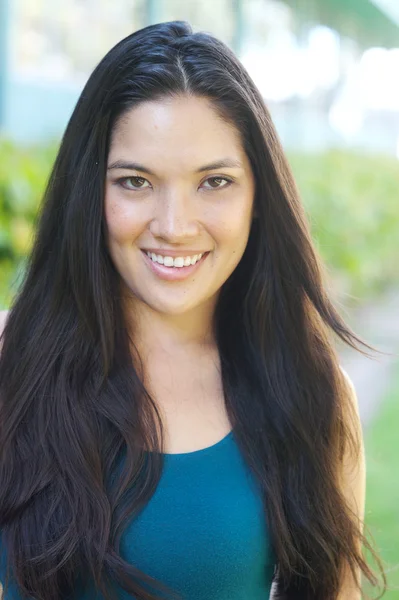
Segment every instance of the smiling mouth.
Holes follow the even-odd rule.
[[[183,255],[176,257],[169,255],[165,254],[163,255],[154,253],[150,251],[143,250],[147,256],[151,259],[153,263],[164,265],[165,267],[172,268],[181,268],[188,267],[195,264],[200,261],[203,256],[204,255],[209,253],[209,251],[196,254],[188,255]]]
[[[202,264],[210,253],[210,251],[203,253],[201,257],[193,264],[182,266],[169,266],[153,261],[146,251],[141,250],[145,261],[151,271],[157,275],[162,279],[170,281],[177,281],[185,278],[195,272]]]

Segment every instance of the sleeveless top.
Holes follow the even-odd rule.
[[[180,595],[183,600],[269,600],[276,559],[269,535],[259,487],[242,456],[231,431],[228,435],[212,446],[192,452],[164,455],[164,470],[155,492],[148,503],[127,527],[122,536],[120,552],[123,558],[145,573],[165,584]],[[100,600],[104,597],[93,589],[77,595],[75,600]],[[14,584],[10,579],[9,592],[3,600],[20,600]],[[125,600],[133,598],[122,589],[118,587],[118,598]],[[3,565],[0,571],[0,580],[4,581]],[[159,597],[167,599],[162,592],[155,590]]]

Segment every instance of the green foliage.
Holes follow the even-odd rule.
[[[383,562],[387,577],[389,590],[383,600],[396,600],[399,596],[399,521],[398,517],[399,497],[399,484],[396,476],[398,464],[398,457],[397,434],[399,419],[399,362],[397,362],[395,379],[382,405],[382,409],[365,437],[365,442],[367,473],[365,523],[371,533],[378,551]],[[371,590],[365,589],[369,594]]]
[[[383,156],[375,156],[356,154],[340,151],[332,151],[318,155],[295,154],[288,156],[311,224],[313,239],[340,293],[357,296],[360,300],[376,295],[392,285],[399,283],[398,250],[399,244],[399,171],[397,160]]]
[[[23,269],[24,259],[29,252],[32,244],[35,227],[35,221],[43,194],[57,150],[57,145],[53,143],[46,146],[20,147],[7,140],[0,139],[0,310],[8,306],[12,298],[14,287]]]
[[[364,299],[378,293],[391,284],[399,282],[399,269],[397,263],[397,251],[399,236],[399,174],[397,161],[386,157],[355,154],[342,151],[334,151],[322,154],[290,154],[289,158],[310,222],[315,243],[340,294],[354,295]],[[8,306],[26,257],[30,250],[35,229],[35,221],[50,171],[55,158],[58,144],[25,148],[18,147],[9,141],[0,139],[0,309]]]

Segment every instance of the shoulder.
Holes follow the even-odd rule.
[[[7,319],[9,311],[7,310],[3,310],[1,311],[0,312],[0,337],[3,332]]]
[[[358,398],[354,384],[351,378],[341,365],[340,367],[341,373],[343,374],[346,391],[345,400],[343,403],[343,414],[346,424],[354,435],[358,438],[358,442],[361,442],[362,432],[362,426],[360,417],[359,404]]]
[[[363,535],[365,514],[366,490],[366,462],[363,435],[359,412],[358,400],[354,384],[346,371],[340,366],[341,371],[346,381],[348,393],[347,398],[348,402],[344,405],[346,409],[343,414],[346,419],[346,427],[355,441],[354,445],[350,443],[344,454],[340,476],[340,487],[348,508],[351,512],[360,533]],[[347,598],[355,598],[360,600],[359,589],[361,578],[360,568],[356,567],[357,586],[354,585],[353,575],[346,565],[339,595],[339,600],[343,600]],[[356,546],[360,556],[362,552],[362,541],[357,535]]]
[[[343,375],[346,386],[347,393],[346,398],[347,401],[344,405],[344,409],[346,409],[346,413],[347,419],[351,425],[355,430],[361,430],[360,413],[359,408],[359,404],[357,395],[355,387],[353,382],[349,375],[340,364],[340,369]]]
[[[7,310],[2,310],[4,311],[0,311],[0,351],[1,349],[2,343],[1,338],[7,319],[9,311]]]
[[[3,330],[4,326],[6,322],[9,311],[7,310],[4,310],[0,311],[0,334]]]
[[[354,384],[347,372],[340,366],[341,371],[344,376],[344,380],[347,393],[346,392],[342,407],[342,415],[346,429],[346,435],[350,438],[346,440],[343,467],[343,474],[346,479],[350,480],[353,473],[358,477],[363,478],[365,473],[365,453],[363,431],[360,415],[358,398]]]
[[[356,396],[356,393],[354,385],[349,375],[348,374],[340,364],[340,369],[345,378],[345,379],[349,386],[350,392],[351,394]]]
[[[364,509],[365,483],[365,475],[366,469],[363,433],[360,417],[358,400],[354,384],[346,371],[340,367],[346,381],[348,393],[347,398],[348,402],[344,406],[344,415],[347,428],[351,435],[354,441],[347,446],[344,458],[343,465],[344,488],[346,492],[357,496],[358,508],[362,513]]]

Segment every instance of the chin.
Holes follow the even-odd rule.
[[[155,312],[160,314],[172,316],[184,315],[197,307],[193,306],[190,307],[186,305],[176,305],[171,304],[167,305],[163,304],[158,304],[156,305],[150,305],[151,309]]]

